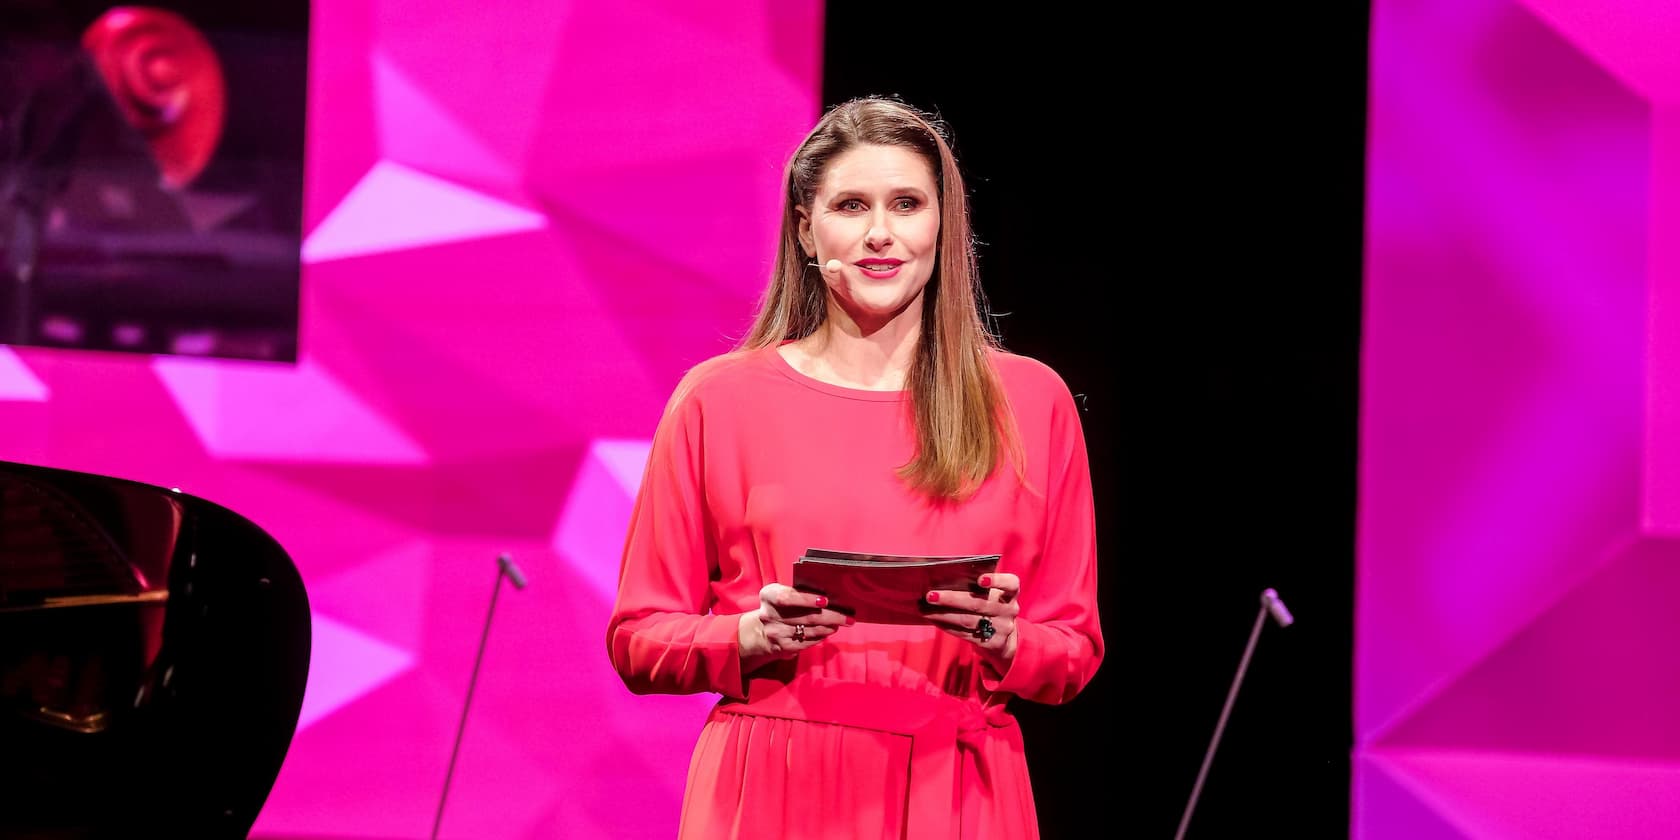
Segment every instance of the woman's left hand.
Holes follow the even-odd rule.
[[[1020,590],[1020,579],[1014,574],[994,573],[980,577],[979,584],[989,589],[988,597],[981,598],[967,591],[938,590],[927,593],[926,601],[940,609],[927,614],[927,619],[949,633],[977,645],[985,656],[1002,671],[1012,660],[1017,646],[1016,623],[1019,607],[1015,602]]]

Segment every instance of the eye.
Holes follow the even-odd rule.
[[[864,208],[862,202],[856,199],[848,199],[842,202],[837,206],[840,210],[852,212],[860,211]]]
[[[895,200],[894,205],[897,210],[904,212],[915,210],[920,206],[920,202],[916,199],[907,197],[902,197]]]

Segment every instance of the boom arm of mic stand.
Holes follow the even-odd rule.
[[[493,616],[503,579],[509,577],[517,588],[523,589],[525,585],[524,577],[506,554],[498,557],[498,571],[487,613],[464,704],[431,834],[432,840],[436,840],[440,829],[453,772],[455,768],[475,687],[486,646]]]
[[[1175,835],[1175,840],[1183,840],[1193,812],[1209,771],[1210,766],[1261,633],[1268,613],[1272,614],[1281,626],[1287,626],[1293,622],[1293,618],[1278,598],[1275,590],[1268,589],[1261,595],[1261,606],[1248,639],[1246,647],[1214,731],[1212,739],[1201,766],[1192,791]]]

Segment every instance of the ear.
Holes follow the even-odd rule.
[[[811,231],[811,218],[808,210],[803,207],[797,207],[796,211],[799,217],[797,235],[806,257],[810,259],[815,259],[814,238]]]

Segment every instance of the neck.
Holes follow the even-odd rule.
[[[816,332],[797,343],[804,358],[803,372],[834,384],[871,390],[901,390],[905,388],[909,369],[915,355],[921,332],[921,298],[890,318],[873,323],[856,319],[830,299],[827,319]]]

